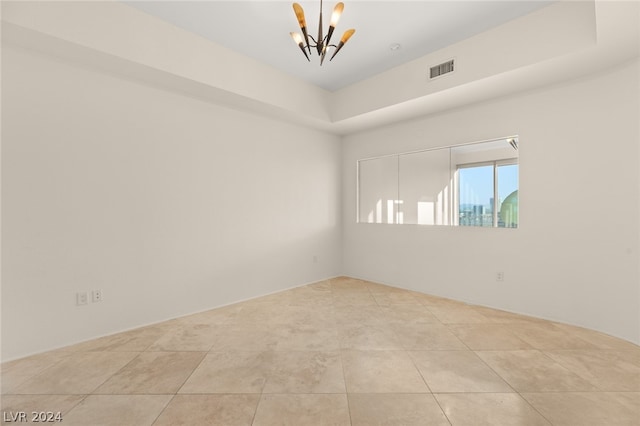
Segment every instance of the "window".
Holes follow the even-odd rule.
[[[502,227],[514,228],[518,227],[518,138],[510,138],[491,141],[358,160],[357,221],[361,223]]]

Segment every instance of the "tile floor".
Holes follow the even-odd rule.
[[[345,277],[325,281],[238,304],[99,339],[1,365],[3,424],[10,413],[40,411],[62,412],[63,425],[99,426],[256,425],[559,425],[593,426],[640,425],[640,347],[593,331],[476,306]]]

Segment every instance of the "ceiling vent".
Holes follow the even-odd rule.
[[[430,80],[452,72],[454,71],[454,59],[448,61],[430,68]]]

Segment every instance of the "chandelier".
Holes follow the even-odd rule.
[[[342,48],[353,34],[355,33],[355,29],[348,29],[343,35],[338,45],[331,45],[330,41],[338,21],[344,8],[344,4],[341,2],[337,3],[333,11],[327,35],[323,36],[322,20],[323,16],[322,11],[322,0],[320,2],[320,13],[317,40],[308,34],[303,8],[297,3],[293,3],[293,8],[302,32],[302,36],[296,32],[291,32],[290,34],[309,62],[310,60],[307,49],[310,55],[312,46],[317,52],[320,57],[320,66],[323,62],[329,46],[336,48],[330,58],[330,62]],[[313,43],[308,42],[310,38]]]

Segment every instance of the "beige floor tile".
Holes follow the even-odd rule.
[[[407,293],[413,295],[413,293],[409,291],[403,289],[382,284],[365,281],[365,287],[373,294],[398,293]]]
[[[555,327],[573,336],[577,337],[594,345],[598,348],[603,349],[626,350],[635,350],[640,351],[640,346],[634,344],[625,340],[592,330],[580,327],[558,323],[552,323]]]
[[[86,394],[90,393],[139,354],[135,352],[80,352],[72,354],[46,370],[28,380],[13,391],[17,394]]]
[[[433,393],[464,392],[492,392],[497,393],[514,392],[512,388],[506,383],[474,353],[468,351],[418,351],[409,353],[415,364]]]
[[[175,394],[204,358],[206,353],[202,352],[145,352],[138,356],[93,392],[97,394]]]
[[[310,284],[306,285],[305,287],[313,290],[326,291],[330,291],[331,287],[330,286],[330,280],[327,279]]]
[[[238,316],[234,320],[235,323],[244,324],[283,324],[291,321],[291,317],[294,312],[288,313],[295,308],[279,303],[255,303],[242,306]],[[299,306],[297,309],[301,309]]]
[[[614,396],[620,400],[624,404],[634,408],[640,416],[640,392],[606,392],[609,394]]]
[[[260,393],[273,368],[274,352],[211,352],[204,359],[181,388],[179,394],[200,393]]]
[[[140,352],[145,350],[170,330],[170,327],[154,326],[150,326],[99,338],[65,348],[65,350],[74,351],[110,351],[133,352]]]
[[[171,399],[172,395],[90,395],[66,415],[62,424],[69,426],[150,426],[156,419]]]
[[[318,297],[300,298],[290,301],[289,304],[291,306],[300,306],[304,307],[308,309],[314,309],[318,307],[323,308],[327,308],[332,309],[334,306],[333,300],[333,296],[329,293],[330,294],[324,294]]]
[[[286,306],[289,300],[288,291],[279,292],[255,298],[238,303],[237,305],[241,306],[242,310],[259,306]]]
[[[289,306],[301,306],[309,309],[324,308],[333,309],[333,295],[329,292],[309,291],[309,294],[299,295],[291,299],[288,303]]]
[[[283,292],[287,294],[291,297],[295,297],[314,294],[320,295],[323,294],[331,294],[331,288],[328,280],[324,280],[311,284],[300,286],[285,291]]]
[[[429,391],[422,377],[416,368],[413,362],[405,351],[342,351],[342,357],[347,393],[428,393]]]
[[[347,326],[338,327],[338,333],[341,349],[362,350],[399,350],[403,349],[402,343],[395,333],[392,328],[384,325],[351,325]]]
[[[198,352],[207,351],[212,348],[218,335],[219,326],[215,326],[207,324],[182,324],[174,326],[164,336],[160,338],[147,349],[149,351],[171,351],[175,352],[182,351],[194,351]]]
[[[378,316],[378,318],[388,324],[393,324],[397,323],[402,324],[411,323],[409,324],[418,323],[435,323],[439,324],[441,322],[423,305],[390,305],[381,307],[382,317]]]
[[[64,351],[53,351],[39,354],[13,361],[7,362],[2,364],[0,373],[1,393],[9,393],[11,392],[31,378],[44,371],[48,368],[53,366],[65,358],[72,354]]]
[[[260,351],[275,350],[280,338],[272,325],[258,324],[230,324],[219,330],[214,343],[210,350],[218,352],[231,351]]]
[[[565,391],[594,391],[598,389],[581,377],[565,368],[538,350],[521,350],[519,351],[476,351],[476,354],[518,392],[542,392]]]
[[[355,280],[351,279],[353,280],[337,283],[332,280],[329,289],[332,294],[349,293],[355,293],[359,292],[365,294],[372,294],[366,281]]]
[[[450,424],[432,395],[428,394],[348,394],[349,406],[351,417],[352,426],[390,426],[394,425],[411,426],[446,426]]]
[[[286,394],[291,393],[346,393],[342,364],[339,352],[323,352],[294,351],[290,352],[275,352],[272,367],[262,393]]]
[[[276,341],[273,350],[282,351],[335,351],[339,349],[339,343],[337,331],[333,328],[314,326],[307,326],[277,325],[272,328]]]
[[[549,422],[527,403],[520,395],[513,393],[464,393],[462,394],[434,394],[435,397],[453,426],[550,426]]]
[[[69,411],[84,399],[85,395],[3,395],[1,401],[2,413],[17,413],[24,412],[27,416],[28,424],[34,424],[30,421],[32,412],[37,412],[54,413],[54,417],[59,412],[63,421]],[[4,415],[0,420],[2,425],[13,425],[17,422],[4,422]]]
[[[0,373],[14,372],[23,375],[34,375],[55,364],[70,355],[70,353],[65,351],[57,350],[34,355],[27,357],[3,363],[0,366]]]
[[[385,325],[385,318],[382,310],[378,305],[362,306],[354,306],[346,305],[344,306],[336,306],[334,309],[334,318],[336,326],[373,325]]]
[[[309,306],[330,307],[333,301],[332,294],[328,282],[323,286],[325,287],[314,285],[309,285],[293,289],[286,292],[287,296],[287,304],[291,306]]]
[[[261,299],[251,300],[238,304],[239,308],[238,315],[233,319],[232,324],[239,324],[247,325],[255,324],[259,324],[267,319],[271,319],[271,317],[277,313],[277,309],[282,306],[286,306],[286,302],[264,302],[262,297]]]
[[[10,394],[15,392],[17,388],[26,382],[34,376],[30,374],[27,375],[10,372],[6,372],[4,373],[0,373],[0,390],[1,394]]]
[[[211,350],[216,352],[229,351],[284,351],[291,350],[330,351],[339,349],[337,331],[329,325],[325,324],[312,326],[306,325],[271,324],[238,324],[228,326],[219,331],[216,341]]]
[[[640,400],[636,401],[635,405],[628,404],[615,393],[595,392],[586,392],[580,393],[565,392],[561,393],[526,393],[521,395],[527,400],[544,416],[555,426],[637,426],[640,422]]]
[[[515,325],[511,325],[513,332],[521,339],[525,341],[535,348],[543,350],[564,349],[597,349],[597,346],[571,334],[567,333],[556,327],[551,322],[540,322],[536,323],[526,323]]]
[[[398,338],[403,348],[410,350],[466,350],[469,348],[451,332],[447,327],[437,323],[402,323],[404,324],[394,323],[392,327]]]
[[[417,305],[422,306],[419,300],[414,297],[411,293],[407,292],[387,292],[385,293],[372,293],[372,295],[379,306],[398,305],[404,306],[411,305]]]
[[[335,393],[345,391],[344,378],[339,353],[335,352],[320,352],[294,351],[292,352],[261,352],[221,353],[211,352],[194,372],[179,393]]]
[[[492,323],[499,324],[510,324],[537,323],[544,322],[544,320],[524,315],[481,306],[473,305],[471,309],[481,314]]]
[[[424,305],[428,307],[439,306],[453,307],[457,307],[468,306],[467,304],[455,300],[423,293],[420,292],[410,291],[411,294]]]
[[[179,319],[179,322],[183,324],[206,324],[211,325],[233,323],[241,311],[241,306],[236,304],[206,311],[183,317]]]
[[[377,302],[368,290],[363,291],[347,291],[333,292],[333,302],[335,306],[378,306]]]
[[[464,324],[487,323],[492,323],[489,319],[469,305],[464,305],[460,306],[429,306],[428,308],[430,312],[444,324]]]
[[[473,350],[506,350],[533,349],[530,345],[518,337],[512,332],[511,328],[504,325],[494,324],[464,324],[462,325],[450,325],[449,328],[466,346]]]
[[[640,418],[640,392],[611,392],[607,393],[610,397],[614,398],[625,407],[625,409],[632,413],[632,418]]]
[[[331,291],[350,290],[368,290],[368,281],[361,280],[349,277],[339,277],[328,280]]]
[[[176,395],[162,413],[153,426],[209,426],[213,425],[236,426],[251,426],[260,397],[258,394],[245,395],[240,394],[232,395]]]
[[[545,354],[569,370],[577,374],[604,391],[640,391],[640,351],[589,350],[561,350],[559,351],[545,351]]]
[[[269,426],[273,425],[290,426],[312,425],[317,426],[350,426],[350,420],[347,399],[345,394],[313,394],[277,395],[263,395],[259,403],[254,421],[252,426]]]

